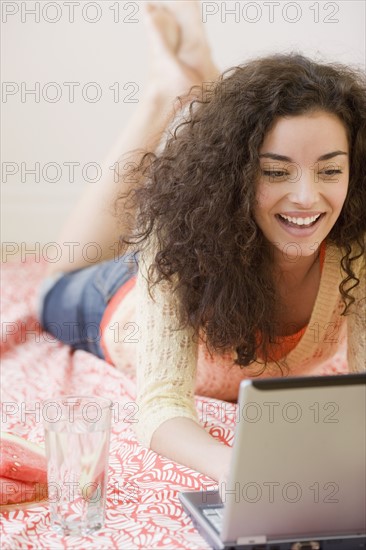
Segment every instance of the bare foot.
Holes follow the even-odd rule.
[[[214,62],[202,20],[201,2],[198,0],[169,0],[164,3],[175,16],[181,28],[181,41],[179,49],[179,58],[185,63],[194,69],[201,73],[204,81],[214,80],[219,76],[220,72]]]
[[[181,43],[181,29],[173,13],[165,7],[159,4],[148,3],[143,6],[144,14],[144,18],[149,44],[149,78],[150,84],[161,91],[162,95],[172,99],[179,95],[184,94],[194,85],[200,86],[202,82],[202,75],[192,67],[183,62],[180,58],[178,54]]]
[[[169,11],[164,6],[149,2],[141,6],[145,17],[144,20],[146,27],[149,33],[153,33],[155,36],[151,43],[151,47],[155,50],[152,54],[157,54],[161,53],[161,48],[168,49],[172,54],[177,54],[181,40],[181,30],[179,24]],[[159,36],[156,36],[156,30],[159,30]]]

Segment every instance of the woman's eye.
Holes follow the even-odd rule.
[[[285,176],[290,175],[286,172],[280,171],[268,171],[264,170],[263,173],[263,175],[273,178],[281,178]]]
[[[337,174],[341,174],[342,172],[341,170],[335,169],[328,169],[330,170],[326,170],[320,173],[323,173],[329,176],[332,176]]]

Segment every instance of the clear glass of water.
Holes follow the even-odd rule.
[[[47,458],[48,492],[52,528],[61,535],[90,535],[104,526],[111,420],[112,401],[105,398],[90,396],[75,396],[71,395],[48,399],[42,403],[42,415],[45,434],[45,445]]]

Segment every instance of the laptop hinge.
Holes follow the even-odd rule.
[[[239,537],[237,540],[237,545],[251,544],[266,543],[267,541],[267,537],[263,535],[264,536],[253,536]]]

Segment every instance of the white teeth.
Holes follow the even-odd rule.
[[[304,225],[308,225],[314,222],[319,218],[321,214],[320,214],[313,216],[304,218],[300,218],[292,217],[281,214],[279,214],[281,217],[292,223],[296,224],[300,226]]]

